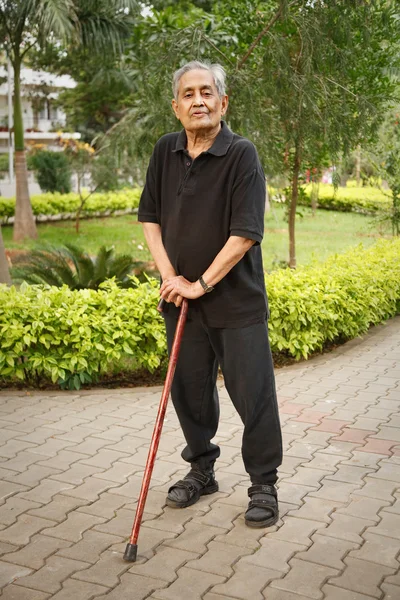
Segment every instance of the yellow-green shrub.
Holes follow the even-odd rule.
[[[382,210],[388,210],[392,204],[392,202],[389,191],[386,196],[382,191],[377,188],[367,187],[338,187],[336,190],[332,185],[324,184],[320,184],[318,195],[318,207],[330,210],[334,210],[346,212],[357,212],[367,214],[373,214]],[[311,185],[303,186],[304,194],[300,194],[299,204],[311,206]]]
[[[116,191],[96,193],[92,194],[85,203],[82,215],[88,216],[98,213],[110,213],[120,210],[133,209],[138,207],[141,193],[141,189],[137,188],[125,189]],[[32,196],[31,201],[34,214],[37,216],[53,215],[75,213],[80,204],[79,194],[73,192],[68,194],[52,193],[44,193]],[[6,223],[9,218],[13,216],[15,211],[15,198],[0,198],[0,220]]]
[[[99,291],[89,290],[72,291],[68,288],[45,288],[23,285],[19,290],[0,285],[0,376],[5,380],[19,379],[34,381],[46,378],[76,388],[108,370],[127,356],[134,357],[136,367],[143,367],[151,371],[165,363],[167,354],[162,319],[156,309],[158,297],[158,281],[152,280],[133,289],[119,289],[113,281],[102,285]],[[341,341],[355,337],[365,332],[371,324],[382,322],[400,311],[400,239],[381,241],[367,250],[360,247],[332,257],[324,263],[292,270],[278,270],[266,276],[271,315],[269,325],[271,346],[274,353],[284,352],[298,359],[323,348],[327,341]]]
[[[391,241],[383,240],[367,250],[360,246],[343,254],[333,256],[323,263],[315,266],[301,267],[296,270],[278,270],[267,276],[266,280],[271,312],[269,327],[271,345],[273,352],[285,351],[296,358],[307,357],[313,352],[322,349],[326,342],[353,338],[365,332],[371,324],[377,324],[394,315],[400,311],[400,238]]]

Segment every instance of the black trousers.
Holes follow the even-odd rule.
[[[258,323],[247,327],[234,329],[208,327],[198,320],[191,320],[186,323],[171,393],[173,403],[187,443],[182,453],[183,459],[190,463],[197,463],[204,470],[212,466],[221,453],[219,447],[211,442],[217,431],[219,418],[219,403],[216,383],[219,364],[223,373],[226,387],[232,401],[244,424],[242,455],[245,468],[253,483],[275,483],[277,479],[277,469],[282,461],[282,439],[277,404],[274,373],[266,323]],[[165,316],[169,352],[172,345],[177,320]]]

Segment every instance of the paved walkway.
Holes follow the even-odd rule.
[[[0,392],[0,486],[3,499],[0,508],[0,585],[3,589],[2,600],[89,600],[96,597],[102,600],[236,600],[294,600],[317,599],[337,600],[400,599],[400,500],[400,316],[385,326],[376,327],[362,340],[354,340],[334,352],[276,372],[286,452],[279,485],[282,520],[270,530],[252,530],[244,526],[247,483],[240,456],[241,426],[225,392],[221,387],[222,418],[218,436],[223,448],[217,470],[221,492],[201,499],[195,506],[180,511],[164,507],[165,493],[171,482],[186,472],[179,455],[183,440],[174,413],[168,412],[139,541],[139,559],[134,565],[121,559],[130,532],[155,415],[160,396],[160,388],[41,393]]]

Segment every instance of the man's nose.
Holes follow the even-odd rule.
[[[198,92],[194,94],[194,97],[193,102],[196,106],[200,106],[204,104],[204,101],[202,96],[200,92]]]

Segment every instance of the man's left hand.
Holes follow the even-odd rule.
[[[190,299],[195,299],[204,295],[204,291],[199,281],[191,282],[182,276],[177,276],[164,280],[160,289],[160,296],[168,302],[173,302],[176,304],[178,297]]]

